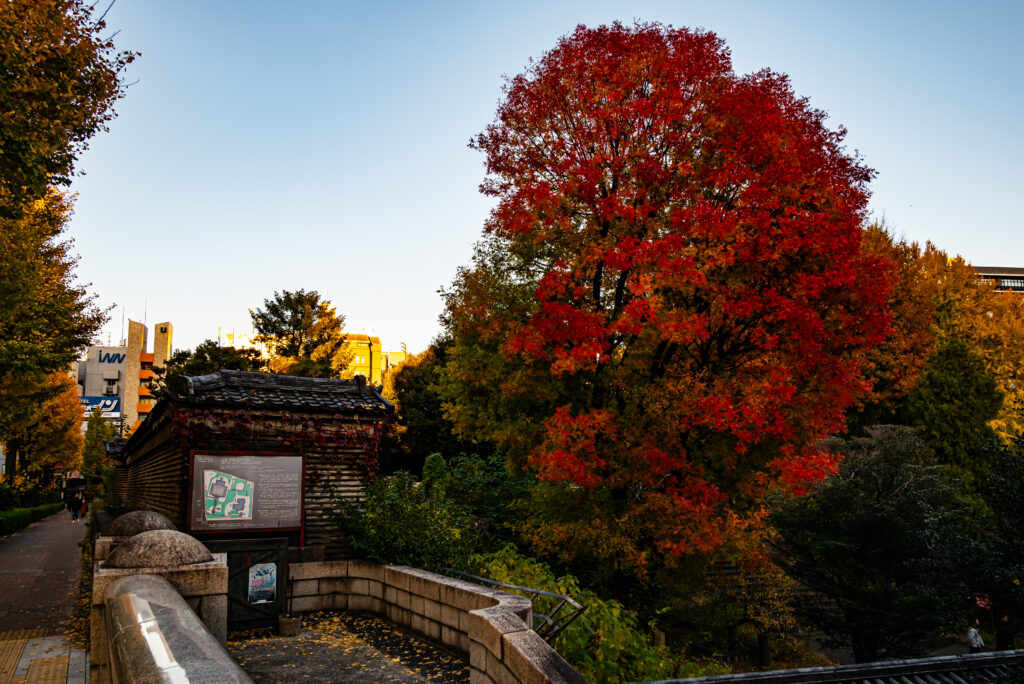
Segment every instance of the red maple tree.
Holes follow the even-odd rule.
[[[654,553],[668,559],[717,548],[733,530],[758,517],[760,498],[768,487],[800,488],[835,465],[812,445],[842,428],[844,410],[868,389],[861,373],[865,350],[885,339],[888,324],[887,289],[892,265],[860,248],[871,172],[841,146],[845,131],[826,128],[825,115],[794,94],[785,76],[766,70],[742,77],[733,73],[726,45],[713,33],[649,24],[581,27],[508,83],[495,120],[471,145],[485,154],[488,174],[481,191],[497,199],[473,267],[462,270],[447,298],[446,326],[454,342],[446,387],[449,416],[463,432],[495,440],[543,480],[531,525],[539,547],[569,557],[595,554],[642,573]]]

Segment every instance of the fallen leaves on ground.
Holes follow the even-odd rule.
[[[267,630],[251,630],[232,634],[227,648],[243,668],[255,679],[274,676],[275,681],[296,681],[301,678],[323,681],[341,681],[345,679],[338,668],[343,667],[353,671],[378,672],[382,681],[408,681],[416,677],[403,677],[399,667],[389,668],[389,664],[401,666],[420,678],[439,683],[469,682],[468,664],[465,660],[414,637],[374,614],[351,612],[328,612],[324,611],[303,616],[303,632],[297,637],[286,638],[274,636]],[[293,673],[283,668],[298,670]]]

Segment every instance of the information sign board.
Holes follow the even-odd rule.
[[[195,454],[193,458],[190,525],[191,531],[239,530],[254,529],[297,529],[301,527],[302,513],[302,456],[217,455]]]

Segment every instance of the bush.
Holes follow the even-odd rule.
[[[505,457],[498,452],[487,456],[462,454],[448,461],[448,471],[445,482],[446,493],[449,499],[468,513],[472,520],[475,528],[479,530],[489,550],[498,548],[506,542],[514,541],[513,529],[518,519],[513,507],[514,503],[525,498],[537,480],[533,474],[511,475],[506,466]]]
[[[333,496],[336,511],[333,517],[343,532],[351,537],[354,550],[379,563],[408,565],[429,570],[439,570],[445,567],[465,568],[469,557],[475,551],[478,537],[468,514],[453,503],[446,492],[447,473],[443,458],[436,454],[428,458],[425,464],[423,482],[418,482],[409,472],[401,471],[391,476],[375,478],[368,483],[362,507],[356,502]]]
[[[6,535],[21,530],[34,522],[42,519],[62,509],[65,505],[61,503],[51,503],[29,508],[21,508],[0,512],[0,535]]]
[[[20,508],[31,508],[55,502],[58,497],[57,489],[41,489],[34,486],[13,487],[6,483],[0,483],[0,511],[8,511]]]
[[[19,501],[18,491],[4,484],[0,484],[0,511],[4,511],[11,510],[18,507]]]
[[[567,595],[586,606],[586,610],[555,639],[553,647],[589,681],[603,683],[659,680],[728,673],[728,667],[716,663],[698,665],[666,647],[653,645],[651,636],[639,628],[637,615],[614,600],[603,600],[592,592],[581,588],[576,578],[570,575],[556,577],[547,564],[519,554],[513,545],[507,545],[499,551],[474,557],[477,572],[501,582]],[[558,600],[547,597],[539,597],[533,601],[536,612],[551,614]]]

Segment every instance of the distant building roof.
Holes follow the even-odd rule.
[[[1024,267],[1004,267],[982,266],[975,266],[971,265],[979,275],[986,276],[1024,276]]]
[[[380,341],[379,337],[360,333],[346,333],[341,336],[346,342],[375,342],[379,343]]]
[[[1020,681],[1024,676],[1024,650],[991,652],[825,667],[817,667],[761,672],[754,672],[667,681],[695,684],[790,684],[805,683],[860,684],[867,682],[874,684],[954,684]]]
[[[328,413],[356,413],[382,416],[392,411],[392,405],[373,388],[366,386],[365,379],[345,380],[301,377],[254,372],[222,370],[209,375],[176,378],[169,389],[167,399],[192,405],[297,410]]]
[[[995,288],[999,290],[1024,293],[1024,268],[1013,267],[972,266],[982,279],[992,282]]]

